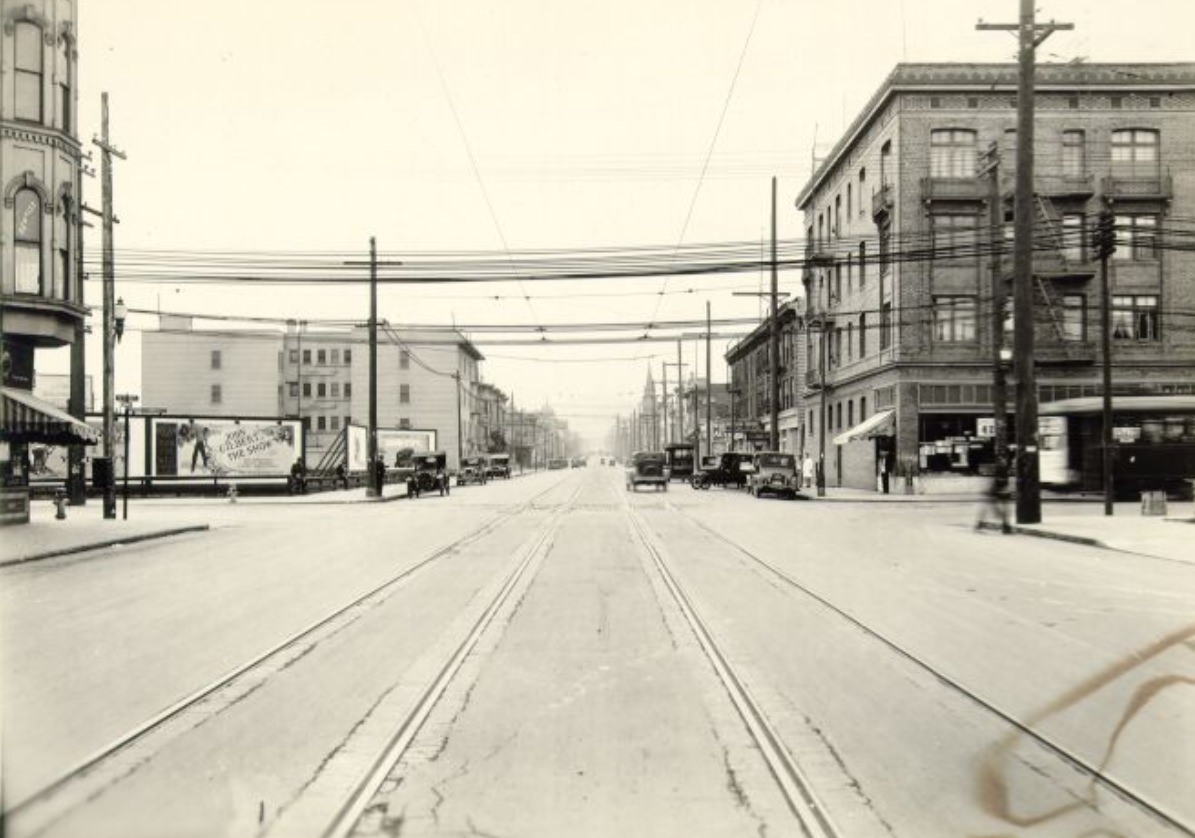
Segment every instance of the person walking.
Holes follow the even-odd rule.
[[[813,488],[815,474],[814,463],[810,455],[806,452],[802,465],[802,476],[805,488]]]
[[[1008,505],[1011,493],[1010,489],[1009,470],[1006,462],[1001,459],[996,462],[995,470],[981,506],[978,519],[975,526],[976,530],[984,529],[989,516],[999,523],[1001,532],[1010,535],[1013,531],[1009,522]]]

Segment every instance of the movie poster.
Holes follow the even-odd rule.
[[[286,475],[297,458],[303,455],[301,427],[296,420],[238,420],[222,418],[156,418],[153,423],[152,433],[154,477],[261,477]]]
[[[396,456],[406,448],[416,453],[436,450],[436,430],[390,429],[378,429],[378,447],[379,455],[387,466],[392,467],[396,465]]]

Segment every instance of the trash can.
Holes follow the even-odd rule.
[[[1165,491],[1143,491],[1141,497],[1142,505],[1141,514],[1147,516],[1164,516],[1167,512],[1167,497]]]

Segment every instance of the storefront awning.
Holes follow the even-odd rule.
[[[101,432],[26,391],[8,387],[2,387],[2,424],[0,428],[0,439],[16,442],[43,442],[53,444],[99,444]]]
[[[867,419],[834,438],[832,442],[836,445],[842,445],[855,440],[868,439],[889,434],[892,429],[894,410],[885,410],[878,412]]]

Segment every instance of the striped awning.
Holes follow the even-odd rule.
[[[99,444],[102,432],[63,411],[23,390],[7,387],[2,387],[2,423],[0,427],[0,440],[17,442],[42,442],[54,444]]]

